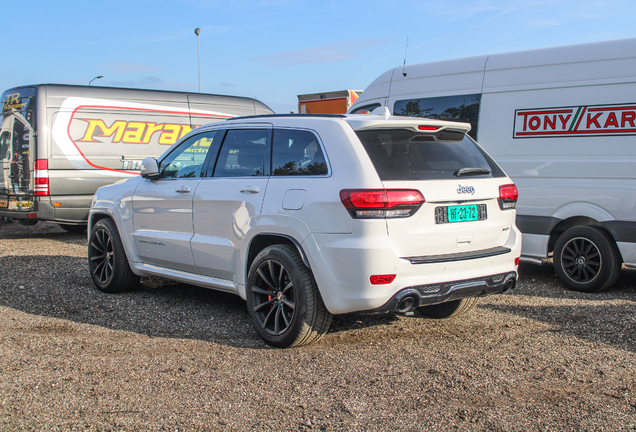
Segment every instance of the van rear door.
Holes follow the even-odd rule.
[[[33,164],[35,150],[35,131],[33,127],[35,120],[34,108],[35,104],[35,88],[30,88],[8,90],[2,97],[2,113],[0,127],[0,165],[1,169],[0,182],[0,210],[29,211],[33,210],[33,187],[31,175],[31,168]]]

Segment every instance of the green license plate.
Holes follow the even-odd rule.
[[[449,206],[447,212],[448,210],[448,223],[458,222],[475,221],[479,220],[479,214],[477,205],[459,205],[457,206]]]

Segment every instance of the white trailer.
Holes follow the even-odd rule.
[[[519,190],[517,225],[523,233],[522,259],[538,263],[551,259],[557,275],[569,289],[592,292],[609,288],[617,279],[621,265],[636,268],[636,39],[621,40],[515,52],[411,65],[390,70],[374,80],[348,112],[353,113],[368,112],[379,106],[387,106],[392,114],[428,117],[470,122],[473,126],[471,134],[497,161],[515,182]]]

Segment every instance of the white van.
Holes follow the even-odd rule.
[[[33,224],[40,220],[56,222],[69,231],[85,231],[92,196],[99,187],[139,174],[142,159],[149,156],[158,156],[192,129],[204,124],[239,116],[273,113],[271,109],[255,99],[241,97],[165,91],[49,84],[14,87],[2,93],[2,113],[0,120],[0,216],[14,219],[26,224]]]
[[[522,259],[539,263],[551,258],[557,275],[569,289],[594,292],[609,288],[617,279],[621,265],[636,267],[636,38],[613,41],[491,55],[411,65],[390,70],[373,81],[348,113],[364,113],[385,105],[393,114],[470,122],[473,127],[471,134],[496,159],[518,187],[517,224],[523,234]]]

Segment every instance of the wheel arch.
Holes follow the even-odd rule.
[[[247,276],[252,263],[259,252],[269,246],[276,244],[288,244],[294,246],[299,253],[304,264],[310,269],[311,269],[307,256],[300,244],[295,238],[284,234],[274,233],[260,233],[250,240],[246,256],[244,272],[245,281],[247,281]]]
[[[559,237],[567,230],[579,226],[591,226],[596,227],[603,231],[614,243],[616,246],[616,237],[610,228],[601,222],[590,217],[582,216],[575,216],[562,220],[553,227],[550,233],[548,244],[548,252],[554,252],[554,247]],[[619,259],[623,262],[623,259],[619,248],[617,247]]]

